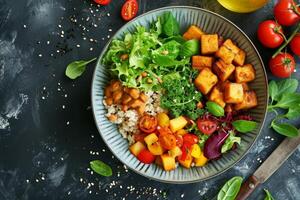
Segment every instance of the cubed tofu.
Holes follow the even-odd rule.
[[[233,63],[239,66],[245,65],[244,64],[246,55],[245,51],[241,50],[236,54],[235,55],[233,62]]]
[[[161,159],[164,170],[168,171],[173,170],[177,167],[176,166],[175,158],[167,154],[163,154],[162,156],[161,154]]]
[[[235,70],[235,66],[231,64],[226,64],[223,60],[218,60],[215,64],[214,63],[213,70],[218,76],[221,81],[226,81],[234,71]]]
[[[235,55],[232,51],[225,46],[224,45],[220,47],[218,51],[217,51],[215,55],[219,58],[223,60],[226,64],[231,64],[234,59]]]
[[[246,91],[250,90],[250,88],[247,83],[241,83],[243,87],[243,90]]]
[[[135,143],[129,147],[130,152],[134,155],[137,156],[142,150],[146,148],[144,144],[141,142],[139,141]]]
[[[218,51],[219,46],[218,45],[218,35],[216,34],[212,34],[210,35],[202,35],[201,38],[201,53],[204,54],[212,54]]]
[[[183,38],[187,40],[196,39],[200,40],[202,35],[205,33],[198,27],[194,25],[193,25],[191,26],[190,26],[188,30],[183,34]]]
[[[178,161],[182,166],[186,168],[190,168],[193,160],[193,158],[190,153],[188,153],[185,160],[178,159]]]
[[[233,54],[238,54],[238,53],[240,50],[232,41],[231,39],[226,39],[226,41],[221,45],[224,46],[230,50],[231,50]]]
[[[235,76],[237,84],[238,83],[249,82],[254,80],[255,78],[255,70],[251,64],[246,64],[246,65],[238,67],[236,67]]]
[[[217,76],[213,73],[212,72],[209,68],[203,68],[205,69],[201,70],[194,82],[195,86],[204,94],[208,94],[213,87],[218,81],[218,80]]]
[[[205,56],[192,56],[192,67],[195,69],[201,70],[206,67],[211,68],[213,64],[214,59],[213,57]]]
[[[170,128],[173,133],[174,133],[179,130],[184,128],[187,125],[188,121],[182,116],[180,116],[176,118],[170,120]]]
[[[226,104],[224,101],[224,95],[219,86],[214,86],[214,87],[211,92],[209,96],[209,100],[214,102],[218,104],[222,107],[224,108]]]
[[[258,105],[257,101],[257,97],[255,91],[246,91],[244,95],[244,98],[242,102],[238,104],[236,104],[234,108],[236,109],[234,110],[244,110],[252,108],[257,106]]]
[[[229,83],[225,85],[224,95],[224,99],[226,103],[241,103],[243,101],[244,97],[244,93],[242,84],[238,83]]]

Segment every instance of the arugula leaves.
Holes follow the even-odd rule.
[[[71,79],[75,79],[82,75],[86,69],[87,64],[88,64],[96,60],[96,58],[94,58],[88,61],[81,60],[79,61],[75,61],[69,64],[66,69],[65,74],[65,75]]]
[[[217,200],[234,200],[236,197],[241,187],[243,179],[239,176],[235,176],[226,182],[219,192],[217,198]]]
[[[241,141],[241,138],[236,136],[235,135],[233,131],[231,131],[230,130],[229,135],[225,141],[225,142],[222,147],[221,149],[221,153],[225,153],[230,150],[231,150],[234,144],[236,143],[240,145]]]
[[[294,79],[287,79],[276,82],[274,81],[270,81],[269,86],[269,96],[271,100],[268,106],[268,111],[273,111],[278,115],[271,121],[271,127],[278,133],[288,137],[295,137],[299,135],[299,133],[296,127],[290,124],[286,123],[278,123],[279,119],[284,119],[282,118],[291,119],[295,119],[300,117],[300,93],[296,92],[298,85],[298,80]],[[288,111],[284,114],[279,116],[276,109],[284,109]]]
[[[90,162],[90,166],[92,170],[100,175],[104,176],[108,176],[107,177],[112,175],[112,170],[110,166],[99,160],[95,160]]]

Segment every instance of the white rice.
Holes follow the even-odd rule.
[[[106,118],[107,117],[111,117],[109,116],[114,115],[118,118],[114,121],[111,122],[117,124],[118,124],[119,131],[123,137],[128,139],[129,143],[129,144],[133,144],[135,142],[134,138],[134,134],[135,134],[139,133],[138,126],[138,122],[139,116],[136,110],[132,109],[130,109],[124,112],[122,110],[120,105],[113,104],[109,106],[107,105],[105,101],[105,96],[104,99],[103,103],[107,110]],[[161,112],[165,111],[160,107],[160,94],[156,92],[149,91],[144,93],[148,96],[148,99],[145,106],[145,112],[150,115],[155,115],[160,112]]]

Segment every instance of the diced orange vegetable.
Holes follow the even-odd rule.
[[[182,136],[186,134],[187,132],[185,129],[181,129],[177,131],[176,132],[177,135],[181,135]]]
[[[190,26],[188,30],[183,34],[183,38],[187,40],[196,39],[200,40],[202,35],[205,33],[198,27],[194,25],[193,25],[191,26]]]
[[[170,121],[169,116],[165,113],[159,113],[157,116],[158,121],[158,125],[162,127],[165,127],[163,126],[168,127],[170,123]]]
[[[179,130],[184,128],[187,125],[188,121],[182,116],[175,118],[170,120],[170,128],[173,133],[174,133]]]
[[[148,146],[153,144],[154,143],[158,141],[158,136],[154,133],[150,133],[152,134],[147,135],[144,139],[145,142]]]
[[[164,149],[163,148],[160,144],[161,143],[157,142],[150,145],[147,145],[149,151],[154,155],[162,155],[164,153]]]
[[[168,151],[169,155],[173,156],[171,157],[176,157],[181,155],[182,153],[181,149],[177,146],[172,149]]]
[[[129,147],[130,152],[134,155],[137,156],[142,150],[146,148],[144,144],[141,142],[139,141],[135,143]]]
[[[190,168],[192,163],[193,159],[190,153],[188,153],[185,160],[178,159],[178,161],[182,166],[186,168]]]
[[[177,167],[176,166],[175,158],[171,156],[168,154],[164,154],[160,156],[161,158],[164,170],[168,171],[173,170]]]
[[[200,167],[205,165],[208,161],[208,160],[204,155],[202,152],[199,158],[195,158],[194,160],[195,166]]]
[[[195,144],[191,146],[191,156],[195,158],[200,158],[201,154],[201,150],[198,144]]]

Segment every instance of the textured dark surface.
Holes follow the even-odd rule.
[[[212,199],[226,180],[235,175],[239,175],[245,178],[249,176],[280,142],[283,138],[268,128],[269,122],[273,115],[269,114],[264,129],[259,138],[248,154],[234,167],[220,176],[205,182],[186,185],[169,185],[149,180],[128,170],[117,160],[113,158],[101,139],[96,129],[90,107],[90,90],[91,80],[94,64],[90,65],[84,75],[75,81],[71,81],[65,77],[64,72],[66,65],[73,60],[86,59],[98,56],[110,36],[124,24],[119,15],[120,9],[123,1],[115,0],[107,7],[98,7],[88,1],[74,0],[27,0],[17,1],[0,0],[0,199],[146,199]],[[236,14],[223,9],[217,2],[209,0],[203,1],[181,0],[173,1],[159,0],[154,1],[140,0],[139,14],[160,7],[172,5],[189,5],[206,8],[227,17],[245,31],[256,45],[266,64],[272,52],[261,47],[255,36],[257,24],[264,19],[271,18],[272,2],[257,12],[249,14]],[[267,187],[276,199],[299,200],[300,178],[300,150],[298,149],[278,171],[252,195],[250,199],[263,199],[264,195],[262,189]],[[88,171],[89,161],[99,159],[111,164],[115,175],[108,178],[98,176]],[[295,121],[295,125],[299,125],[299,121]],[[294,76],[299,78],[299,72]]]

